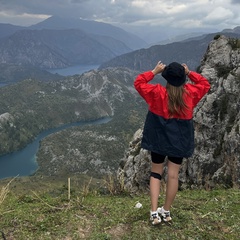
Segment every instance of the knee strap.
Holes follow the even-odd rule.
[[[150,176],[160,180],[162,179],[162,177],[159,173],[151,172]]]

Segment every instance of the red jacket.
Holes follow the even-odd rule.
[[[150,71],[137,75],[134,85],[136,89],[145,100],[149,107],[149,111],[145,123],[142,142],[142,147],[146,149],[166,156],[183,157],[189,157],[193,154],[194,146],[194,141],[193,112],[194,108],[204,95],[209,91],[210,87],[208,80],[201,75],[195,72],[190,72],[189,77],[194,84],[190,84],[188,83],[184,85],[186,92],[183,97],[188,107],[184,114],[176,115],[169,119],[168,104],[168,95],[165,87],[159,84],[149,84],[148,82],[154,78],[154,74]]]

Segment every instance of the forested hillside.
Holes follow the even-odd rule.
[[[51,168],[48,164],[53,158],[58,160],[52,165],[59,168],[55,172],[62,173],[71,171],[80,172],[85,171],[86,168],[95,169],[89,166],[89,162],[95,167],[97,162],[103,163],[103,172],[107,171],[114,165],[115,170],[133,133],[137,128],[138,124],[142,121],[144,114],[144,110],[141,106],[141,100],[136,97],[136,93],[133,87],[133,81],[137,73],[131,70],[118,68],[99,71],[91,71],[81,75],[72,76],[60,81],[44,82],[29,79],[7,87],[0,88],[0,121],[1,131],[0,140],[2,144],[0,146],[0,153],[5,154],[24,147],[30,142],[42,131],[49,128],[53,128],[68,123],[96,119],[104,117],[110,117],[113,119],[105,126],[101,126],[70,129],[56,135],[47,140],[42,142],[43,149],[40,149],[38,159],[39,163],[44,162],[39,170],[42,174],[47,173],[52,174]],[[66,165],[65,158],[72,160]],[[83,167],[81,166],[87,162],[87,166]],[[84,163],[82,164],[80,159],[84,159]],[[68,171],[62,169],[63,165]],[[73,152],[80,152],[80,155]],[[99,173],[100,164],[97,170]]]

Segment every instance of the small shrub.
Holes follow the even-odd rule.
[[[239,49],[240,47],[240,39],[234,38],[230,38],[229,40],[229,44],[230,44],[233,50]]]
[[[200,73],[201,66],[200,65],[196,68],[196,72],[199,73]]]
[[[115,176],[111,174],[110,174],[106,176],[104,180],[104,184],[106,188],[107,189],[109,194],[114,195],[124,194],[127,193],[127,192],[124,185],[124,179],[120,178],[118,178]]]
[[[219,34],[218,34],[214,36],[214,40],[215,40],[219,39],[221,35]]]
[[[221,78],[226,78],[228,76],[232,69],[233,68],[229,66],[219,65],[216,67],[217,73],[217,77],[219,78],[223,77]]]

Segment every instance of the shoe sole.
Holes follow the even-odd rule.
[[[152,221],[152,225],[157,225],[161,223],[161,220],[160,220],[156,218],[157,219],[153,219]]]

